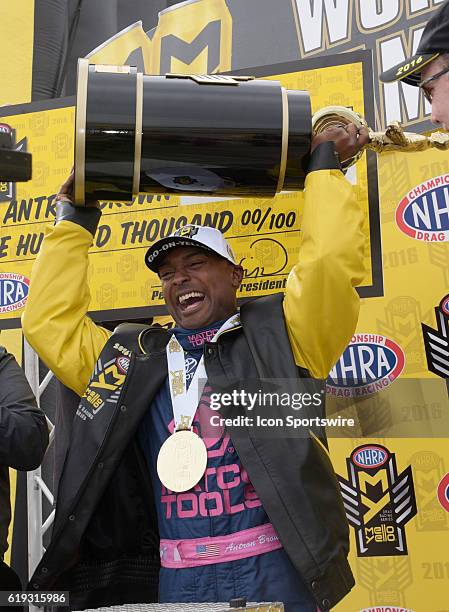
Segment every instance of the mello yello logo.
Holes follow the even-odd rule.
[[[387,337],[377,334],[360,333],[355,335],[341,357],[332,369],[327,380],[326,390],[328,394],[340,397],[354,397],[370,395],[387,387],[401,374],[405,363],[405,356],[400,346]]]
[[[28,297],[29,287],[29,279],[20,274],[8,273],[0,273],[0,313],[12,312],[18,310],[24,306]]]
[[[445,174],[430,179],[420,184],[409,191],[400,202],[396,211],[396,221],[399,228],[407,235],[417,240],[428,242],[449,242],[449,174]]]
[[[389,556],[407,555],[407,548],[405,526],[417,513],[412,470],[409,464],[402,473],[398,473],[395,453],[390,452],[385,446],[368,444],[357,447],[347,459],[347,478],[337,474],[339,482],[346,514],[349,524],[355,530],[357,553],[358,557]],[[384,611],[381,605],[378,609]]]

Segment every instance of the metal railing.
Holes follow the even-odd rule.
[[[28,573],[29,579],[33,574],[35,569],[45,552],[44,539],[45,534],[53,523],[55,514],[54,503],[54,496],[49,487],[43,480],[40,465],[36,470],[27,472],[27,506],[28,528]],[[41,402],[41,398],[50,381],[54,375],[50,370],[41,382],[39,382],[39,357],[24,337],[24,371],[39,406]],[[43,495],[53,508],[47,519],[43,523]],[[46,415],[46,418],[50,433],[49,448],[54,439],[54,426]],[[40,608],[29,606],[30,612],[38,612]]]

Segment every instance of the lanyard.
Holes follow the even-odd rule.
[[[194,416],[198,407],[205,384],[207,379],[207,375],[204,363],[204,356],[201,357],[188,389],[186,383],[185,360],[185,354],[181,345],[174,334],[173,334],[166,348],[169,377],[169,385],[174,417],[175,431],[191,429]],[[216,342],[219,336],[224,332],[234,328],[240,325],[240,317],[238,313],[229,318],[220,328],[210,342]]]

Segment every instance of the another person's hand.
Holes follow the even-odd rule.
[[[311,152],[320,144],[327,141],[333,141],[335,145],[335,149],[341,162],[353,157],[370,141],[368,130],[366,127],[357,128],[357,125],[352,124],[329,127],[321,133],[313,137],[311,145]]]

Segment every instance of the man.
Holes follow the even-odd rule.
[[[433,15],[424,29],[416,54],[380,75],[380,79],[385,82],[401,80],[410,85],[420,87],[427,100],[431,103],[432,111],[431,118],[433,123],[441,125],[446,131],[449,127],[449,1],[445,1]]]
[[[305,386],[307,377],[324,379],[352,336],[357,321],[359,300],[354,287],[363,279],[363,217],[351,187],[342,174],[336,150],[343,160],[352,156],[368,141],[367,129],[334,127],[314,139],[308,173],[298,262],[290,274],[285,294],[247,302],[237,315],[236,294],[244,273],[223,236],[213,229],[189,225],[149,247],[145,263],[159,275],[167,308],[177,324],[173,334],[159,327],[121,325],[113,335],[88,319],[87,255],[100,214],[99,208],[75,209],[71,204],[71,180],[62,187],[55,228],[46,236],[34,270],[22,327],[28,339],[59,379],[83,397],[73,424],[72,437],[59,487],[53,539],[29,584],[32,589],[70,589],[73,607],[94,607],[130,602],[214,602],[242,596],[257,601],[284,600],[287,612],[325,612],[347,594],[354,582],[347,560],[348,530],[336,479],[325,447],[313,436],[302,439],[261,439],[249,428],[237,432],[231,427],[215,436],[205,435],[211,390],[246,379],[293,379]],[[208,384],[203,393],[189,394],[187,387],[201,390],[199,371]],[[199,467],[197,479],[190,479],[193,468]],[[187,430],[192,424],[199,437]]]
[[[7,549],[7,541],[8,529],[11,517],[9,474],[9,467],[19,470],[32,470],[37,468],[41,462],[48,444],[48,431],[45,416],[38,406],[23,372],[12,355],[8,354],[5,348],[0,347],[0,590],[21,590],[22,586],[19,577],[3,560],[4,555]]]

